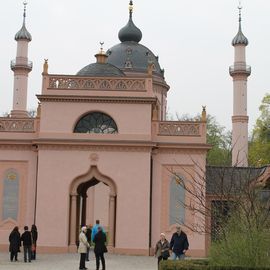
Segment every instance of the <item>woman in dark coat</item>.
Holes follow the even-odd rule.
[[[17,257],[19,250],[20,252],[20,247],[21,243],[19,230],[17,226],[12,230],[12,231],[9,236],[9,240],[10,244],[9,248],[10,256],[10,261],[13,261],[14,258],[16,262],[17,261]]]
[[[32,245],[31,255],[31,259],[34,260],[36,259],[36,250],[38,235],[37,229],[36,225],[33,224],[31,228]]]
[[[105,270],[105,262],[104,253],[108,251],[107,250],[105,243],[106,243],[106,234],[102,231],[102,227],[98,227],[98,231],[93,240],[94,244],[95,242],[94,254],[95,252],[96,262],[96,269],[99,270],[100,262],[101,259],[102,266],[102,270]]]

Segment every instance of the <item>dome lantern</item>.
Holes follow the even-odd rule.
[[[125,26],[121,29],[120,30],[118,34],[119,40],[122,42],[129,41],[133,41],[139,43],[142,38],[142,34],[141,30],[137,27],[135,25],[132,19],[133,9],[133,1],[130,1],[129,6],[129,20],[126,26]]]

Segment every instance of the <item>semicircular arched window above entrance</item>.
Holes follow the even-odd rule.
[[[111,134],[118,133],[118,129],[116,124],[114,120],[108,115],[100,112],[92,112],[82,117],[77,123],[74,130],[75,133],[96,133]]]

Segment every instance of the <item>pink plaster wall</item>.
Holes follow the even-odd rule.
[[[23,230],[23,226],[27,225],[30,226],[34,223],[34,216],[35,194],[36,172],[36,153],[31,151],[21,150],[20,151],[18,147],[17,151],[13,150],[1,150],[0,153],[0,219],[0,245],[8,244],[8,237],[11,231],[15,226],[19,226],[21,233]],[[12,168],[15,169],[19,175],[19,206],[18,219],[17,221],[9,220],[2,220],[2,209],[3,187],[3,182],[5,171]]]
[[[97,166],[101,173],[108,176],[115,181],[117,188],[117,206],[116,229],[116,248],[123,248],[146,249],[148,244],[149,200],[149,196],[150,156],[149,152],[113,152],[109,150],[102,152],[97,151],[99,158]],[[37,225],[39,229],[39,246],[48,247],[46,246],[63,247],[67,246],[68,242],[69,206],[69,193],[71,182],[77,177],[87,172],[91,165],[89,158],[91,151],[40,150],[39,161],[40,159],[38,193],[37,216]],[[135,237],[130,238],[131,227],[132,233]],[[135,226],[140,220],[140,226]]]
[[[93,111],[98,111],[109,114],[115,121],[118,127],[120,134],[151,134],[151,104],[121,104],[121,106],[115,102],[114,104],[108,103],[70,103],[52,102],[50,103],[42,103],[41,110],[42,117],[40,125],[40,132],[43,133],[47,132],[58,133],[72,133],[76,123],[86,113]],[[64,112],[65,117],[62,116]],[[66,109],[68,105],[68,110]]]
[[[195,177],[199,182],[204,180],[196,175],[200,172],[200,168],[205,168],[205,156],[206,152],[195,152],[188,155],[183,151],[179,150],[178,153],[156,153],[153,157],[153,193],[152,228],[152,247],[154,248],[156,243],[159,239],[159,236],[161,232],[165,233],[168,240],[170,240],[172,235],[175,231],[176,223],[170,227],[169,220],[169,209],[170,185],[173,174],[172,172],[179,174],[192,181],[192,177]],[[189,255],[194,256],[200,255],[198,256],[206,256],[205,248],[206,242],[205,236],[192,231],[184,227],[182,229],[186,232],[189,239],[190,246]],[[205,217],[195,215],[186,209],[185,212],[185,219],[187,224],[202,223]],[[186,191],[186,204],[194,200]]]

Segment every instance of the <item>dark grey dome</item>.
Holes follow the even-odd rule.
[[[136,27],[132,20],[132,17],[130,16],[129,20],[126,26],[125,26],[119,31],[118,36],[120,41],[122,42],[129,41],[140,42],[140,41],[142,38],[142,33],[140,29]]]
[[[93,63],[91,64],[90,64],[81,69],[76,75],[78,76],[97,77],[118,77],[125,76],[125,74],[119,69],[115,66],[111,64],[107,63]]]
[[[32,40],[32,36],[31,35],[28,31],[25,26],[25,24],[23,24],[22,28],[16,33],[15,38],[16,41],[21,40],[26,40],[30,42]]]
[[[158,60],[158,57],[155,56],[151,50],[144,46],[134,41],[125,41],[114,46],[107,51],[108,58],[107,62],[115,66],[123,71],[130,72],[134,71],[135,72],[141,72],[146,73],[150,62],[154,65],[153,69],[153,73],[163,78],[163,70],[161,70]]]

